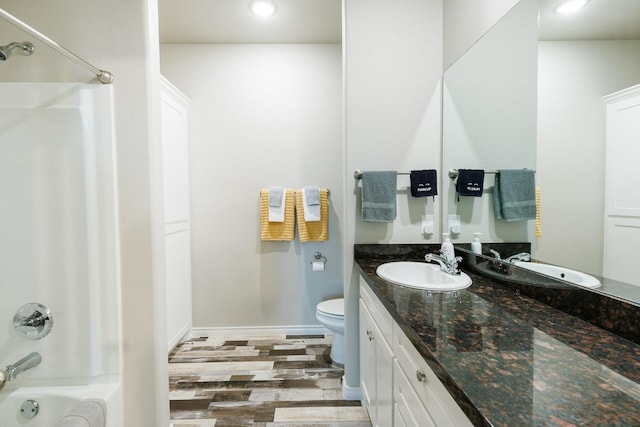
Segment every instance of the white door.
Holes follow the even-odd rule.
[[[607,109],[606,180],[606,193],[604,251],[604,276],[619,281],[640,285],[640,275],[637,271],[637,254],[640,241],[640,84],[630,88],[605,97]]]

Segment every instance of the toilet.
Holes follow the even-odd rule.
[[[333,363],[340,366],[344,366],[344,298],[338,298],[334,299],[328,300],[319,303],[316,308],[316,319],[333,333],[332,343],[330,357]]]

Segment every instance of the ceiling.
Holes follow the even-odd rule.
[[[275,0],[278,9],[276,14],[269,18],[260,18],[253,15],[249,9],[250,0],[158,0],[160,36],[160,43],[337,43],[341,43],[342,11],[342,0]]]
[[[559,15],[554,13],[554,9],[562,0],[539,0],[540,8],[540,35],[539,40],[636,40],[640,39],[640,0],[591,0],[578,13],[571,15]]]
[[[160,36],[160,43],[341,43],[342,0],[275,0],[279,11],[270,18],[258,18],[249,12],[249,0],[158,0]],[[552,11],[561,0],[540,0],[540,40],[563,40],[586,39],[598,40],[617,39],[640,39],[640,0],[591,0],[581,12],[574,15],[557,15]]]

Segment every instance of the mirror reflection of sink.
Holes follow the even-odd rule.
[[[513,265],[532,271],[565,281],[577,285],[589,288],[596,288],[602,285],[597,278],[590,275],[563,267],[549,264],[544,264],[532,262],[525,262],[515,261]]]
[[[376,273],[378,276],[392,283],[418,289],[437,291],[450,291],[464,289],[470,286],[472,282],[470,277],[464,273],[457,275],[449,274],[441,270],[438,265],[424,262],[399,261],[382,264],[377,268]]]

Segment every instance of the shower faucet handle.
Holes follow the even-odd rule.
[[[49,334],[53,326],[53,317],[51,311],[44,305],[37,303],[29,303],[20,307],[16,312],[13,319],[14,324],[14,328],[20,335],[29,340],[35,340],[43,338]]]

